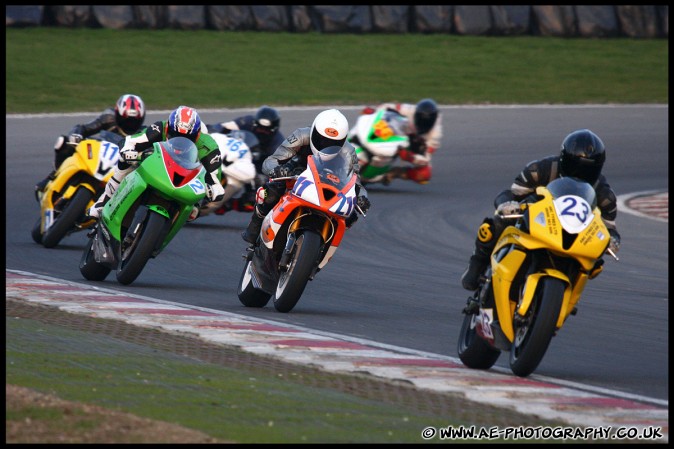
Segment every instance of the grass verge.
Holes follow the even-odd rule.
[[[431,96],[440,104],[585,103],[668,103],[668,39],[570,39],[526,36],[502,38],[435,34],[343,34],[154,30],[79,29],[37,27],[6,29],[6,112],[13,113],[100,111],[126,91],[142,95],[149,109],[171,109],[182,103],[201,108],[271,105],[374,104],[386,101],[414,101]]]

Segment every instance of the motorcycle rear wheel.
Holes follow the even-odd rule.
[[[254,287],[249,270],[252,269],[252,253],[247,258],[243,271],[240,278],[237,294],[240,301],[245,307],[264,307],[269,301],[272,295]]]
[[[139,275],[151,257],[158,243],[157,240],[158,236],[162,235],[162,230],[167,218],[152,211],[143,223],[137,233],[133,242],[121,249],[121,259],[116,274],[117,281],[124,285],[131,284]]]
[[[75,224],[77,220],[84,216],[88,205],[93,200],[94,194],[88,189],[84,187],[80,187],[71,198],[56,218],[53,224],[42,236],[42,245],[47,248],[52,248],[58,245],[61,240],[71,231],[75,228]]]
[[[297,237],[287,270],[280,273],[276,291],[273,297],[274,306],[277,311],[285,313],[290,312],[298,302],[309,280],[311,274],[318,261],[322,244],[322,238],[317,232],[306,230]]]
[[[527,315],[527,324],[515,328],[515,337],[510,352],[510,367],[514,374],[521,377],[526,377],[536,369],[546,352],[550,342],[556,331],[556,323],[559,316],[563,300],[565,285],[560,279],[548,277],[541,280]]]
[[[93,281],[102,281],[107,277],[111,270],[110,268],[96,262],[94,256],[93,244],[94,244],[95,237],[91,237],[88,241],[87,245],[81,259],[79,267],[81,273],[85,279]]]
[[[476,322],[479,316],[475,314],[465,314],[459,336],[457,349],[460,360],[469,368],[486,370],[492,367],[502,352],[491,347],[477,334],[476,327]]]

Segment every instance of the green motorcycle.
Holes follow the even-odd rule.
[[[373,113],[359,116],[354,127],[349,134],[348,140],[354,145],[359,161],[361,182],[365,184],[376,183],[386,183],[387,174],[401,165],[399,156],[401,149],[412,149],[407,134],[409,130],[408,119],[396,112],[385,109],[381,109]]]
[[[139,275],[150,258],[154,258],[164,249],[186,222],[194,206],[206,196],[206,170],[200,162],[195,144],[185,137],[176,137],[166,141],[154,143],[152,148],[145,151],[137,168],[123,179],[115,193],[102,209],[101,218],[89,235],[89,239],[79,265],[81,274],[88,280],[101,281],[115,268],[117,281],[125,285],[131,284]]]

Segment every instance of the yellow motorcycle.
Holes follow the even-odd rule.
[[[95,135],[81,141],[77,145],[73,154],[60,165],[51,181],[47,184],[40,200],[40,216],[30,232],[33,240],[47,248],[55,247],[65,236],[88,227],[95,221],[86,219],[86,212],[103,191],[107,182],[111,177],[119,155],[119,145],[124,137],[108,131],[101,131]]]
[[[458,342],[458,356],[467,367],[478,369],[490,369],[503,351],[510,351],[510,368],[515,375],[525,377],[534,372],[543,358],[553,337],[570,315],[575,315],[580,297],[588,280],[596,277],[603,269],[603,256],[607,250],[610,240],[609,232],[602,220],[593,188],[579,179],[565,177],[556,179],[544,187],[537,187],[535,197],[526,199],[520,204],[522,214],[503,217],[515,219],[514,224],[505,228],[491,254],[490,263],[474,295],[468,298]],[[607,251],[617,260],[614,253]]]

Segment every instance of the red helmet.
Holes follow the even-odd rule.
[[[145,107],[143,101],[139,96],[131,94],[124,94],[117,100],[115,108],[115,117],[117,125],[125,135],[133,134],[139,131],[143,124],[145,119]]]

